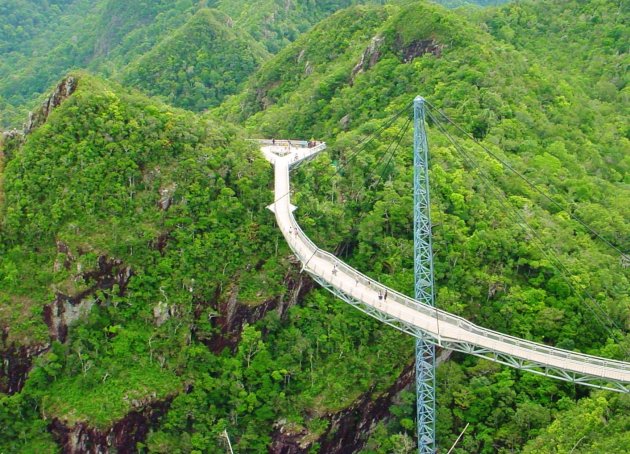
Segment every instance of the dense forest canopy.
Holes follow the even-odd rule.
[[[136,2],[121,0],[65,0],[53,1],[31,0],[11,0],[0,6],[0,28],[3,32],[0,44],[0,127],[20,126],[29,111],[36,107],[38,98],[70,70],[81,68],[145,89],[151,84],[148,94],[158,94],[178,106],[201,110],[212,107],[256,69],[268,52],[275,53],[315,23],[341,8],[362,3],[383,3],[383,0],[345,0],[309,1],[259,0],[255,1],[183,0],[151,0]],[[186,69],[198,65],[197,71],[190,74],[181,74],[182,68],[168,59],[178,52]],[[228,65],[225,61],[227,54],[235,59]],[[209,9],[216,10],[211,14],[198,12]],[[209,67],[227,70],[210,72]],[[156,67],[163,71],[157,75]]]
[[[562,348],[628,361],[630,357],[630,273],[623,255],[630,249],[630,145],[628,81],[629,6],[616,0],[519,1],[493,8],[464,7],[451,10],[425,1],[229,1],[11,0],[0,6],[0,127],[28,126],[2,134],[0,152],[0,452],[118,451],[159,452],[225,452],[227,431],[236,452],[415,452],[415,407],[412,339],[354,310],[315,285],[294,260],[266,207],[272,200],[272,171],[249,137],[316,138],[328,142],[328,151],[292,175],[297,219],[313,241],[377,280],[408,294],[413,294],[412,135],[403,133],[412,112],[404,107],[419,93],[464,130],[428,117],[437,305],[485,327]],[[453,453],[625,453],[630,451],[630,397],[536,376],[473,357],[439,352],[437,429],[440,447],[450,446],[468,425]],[[524,176],[519,178],[493,155]]]

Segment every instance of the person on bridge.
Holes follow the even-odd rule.
[[[384,299],[386,302],[388,294],[387,288],[384,293]]]
[[[335,263],[333,267],[332,274],[336,276],[337,274],[337,264]]]

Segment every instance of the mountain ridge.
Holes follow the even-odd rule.
[[[70,73],[78,85],[67,99],[46,96],[43,111],[34,113],[29,133],[4,135],[0,167],[0,452],[86,451],[90,445],[103,451],[182,452],[226,450],[225,429],[238,452],[344,452],[414,452],[415,397],[410,387],[414,342],[335,299],[301,273],[266,207],[272,200],[272,172],[249,137],[325,139],[330,149],[293,175],[298,220],[312,240],[372,277],[407,294],[413,294],[413,258],[410,137],[404,134],[411,100],[419,93],[473,136],[474,140],[442,121],[459,146],[453,146],[432,117],[428,119],[437,305],[482,325],[531,340],[612,358],[627,359],[630,277],[617,256],[568,214],[577,216],[625,251],[630,241],[629,149],[623,120],[625,83],[617,71],[625,13],[612,17],[608,2],[557,1],[548,8],[561,14],[545,16],[544,6],[524,1],[487,11],[468,8],[452,11],[422,2],[354,7],[337,12],[270,57],[220,105],[201,115],[163,103],[168,93],[151,98],[131,86],[79,71]],[[470,423],[455,452],[625,452],[629,448],[627,398],[554,381],[455,353],[437,369],[438,443],[447,447]],[[151,3],[164,14],[129,34],[113,29],[105,72],[113,80],[139,56],[165,45],[161,32],[139,39],[153,27],[179,29],[171,55],[177,55],[192,14],[188,3]],[[553,201],[547,199],[481,149],[478,142],[513,167]],[[147,18],[155,13],[112,2],[108,7]],[[597,43],[588,55],[572,56],[590,40]],[[185,93],[187,78],[172,78],[173,86]],[[602,324],[592,312],[599,309],[612,321]],[[216,19],[224,32],[225,16],[209,13]],[[563,47],[562,31],[573,41]],[[529,30],[530,21],[546,25]]]

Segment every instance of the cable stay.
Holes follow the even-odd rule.
[[[466,137],[474,142],[489,155],[524,182],[532,189],[552,204],[559,210],[568,214],[573,220],[577,222],[590,233],[619,254],[622,261],[628,260],[628,252],[624,252],[617,246],[610,241],[580,218],[571,212],[570,210],[563,206],[542,190],[525,176],[506,161],[497,155],[471,134],[451,119],[442,111],[427,101],[427,105],[445,119],[448,123],[452,125]]]
[[[504,194],[496,187],[488,173],[456,140],[445,128],[441,121],[428,109],[428,114],[432,121],[453,146],[458,154],[469,167],[478,171],[479,176],[488,191],[492,192],[498,202],[514,224],[518,225],[527,233],[531,234],[537,248],[556,270],[571,290],[581,301],[583,306],[589,310],[611,338],[620,341],[624,339],[621,335],[623,331],[619,326],[590,294],[586,291],[578,291],[568,276],[570,272],[559,258],[544,242],[539,234],[515,207],[511,205]],[[626,356],[630,357],[630,351],[624,348]]]
[[[388,128],[402,115],[410,108],[413,102],[409,102],[402,108],[396,112],[382,125],[374,132],[362,141],[352,148],[354,150],[348,157],[345,162],[338,167],[336,173],[339,174],[360,154],[366,150],[368,145],[384,131]]]
[[[408,119],[404,126],[402,127],[398,136],[395,140],[395,146],[382,170],[381,174],[376,182],[372,187],[378,187],[384,176],[389,166],[399,147],[401,142],[405,135],[411,123],[411,119]],[[389,145],[388,150],[394,142],[393,140]],[[384,155],[384,157],[387,153],[387,150]]]

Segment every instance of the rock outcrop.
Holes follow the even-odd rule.
[[[277,423],[270,448],[270,454],[304,454],[310,452],[311,447],[316,443],[320,445],[319,452],[330,454],[342,454],[360,451],[364,446],[370,434],[377,424],[390,416],[389,409],[396,399],[400,392],[413,386],[415,382],[415,364],[413,361],[404,368],[395,382],[386,392],[374,399],[371,391],[364,393],[349,407],[337,413],[331,414],[326,417],[330,422],[327,430],[318,437],[314,437],[305,428],[283,423]],[[449,360],[452,350],[438,350],[436,360],[437,365]]]
[[[414,59],[428,53],[438,57],[440,57],[445,46],[432,39],[426,39],[424,40],[416,40],[401,48],[403,63],[409,63]]]
[[[24,135],[28,134],[39,126],[45,123],[50,113],[64,101],[74,93],[78,85],[78,80],[73,76],[68,76],[60,82],[48,98],[43,103],[40,109],[34,112],[30,112],[27,122],[24,126]]]
[[[373,67],[378,61],[381,55],[380,48],[384,40],[383,37],[377,36],[372,38],[370,43],[363,53],[359,61],[352,70],[349,85],[352,86],[357,75]]]
[[[51,339],[65,342],[68,332],[68,326],[82,316],[88,314],[95,303],[99,302],[94,294],[98,290],[111,290],[117,285],[119,297],[123,295],[133,273],[129,266],[125,266],[121,260],[99,255],[96,269],[81,273],[76,278],[86,283],[88,287],[74,295],[67,295],[61,292],[57,292],[54,301],[44,307],[44,319],[49,329]],[[57,242],[58,252],[65,252],[64,266],[68,267],[73,258],[66,246]],[[57,262],[55,266],[60,266]]]
[[[357,399],[353,405],[339,412],[326,417],[330,422],[327,430],[315,439],[305,430],[295,430],[291,426],[280,425],[273,434],[269,452],[273,454],[297,454],[308,453],[315,443],[319,443],[319,452],[324,452],[328,454],[341,454],[357,452],[363,447],[369,435],[376,424],[389,416],[389,409],[398,394],[404,389],[412,385],[415,375],[414,364],[412,363],[405,367],[393,385],[384,393],[374,400],[371,391],[365,393]]]
[[[34,358],[46,351],[49,347],[49,344],[23,345],[8,344],[8,330],[4,329],[1,334],[0,351],[0,393],[13,394],[20,392],[26,380],[28,373],[32,366]]]
[[[145,440],[149,430],[157,424],[159,417],[167,411],[173,399],[171,398],[150,403],[129,413],[123,418],[108,429],[99,429],[91,427],[84,423],[79,423],[73,426],[69,427],[62,421],[56,418],[49,424],[49,429],[60,446],[63,454],[103,454],[116,453],[121,454],[137,452],[137,443]]]
[[[24,132],[13,128],[12,130],[2,132],[0,139],[0,159],[4,158],[11,159],[15,150],[16,150],[21,146],[24,141]]]
[[[288,290],[287,294],[266,301],[254,307],[240,303],[237,299],[237,289],[232,289],[229,296],[222,302],[218,302],[219,292],[215,295],[215,301],[209,304],[216,308],[218,315],[212,319],[213,325],[219,328],[220,332],[205,343],[214,353],[219,353],[225,348],[234,349],[238,343],[244,324],[252,324],[261,319],[270,311],[276,310],[282,318],[287,310],[303,298],[305,294],[313,288],[314,282],[305,274],[294,274],[290,272],[285,278],[284,284]]]

